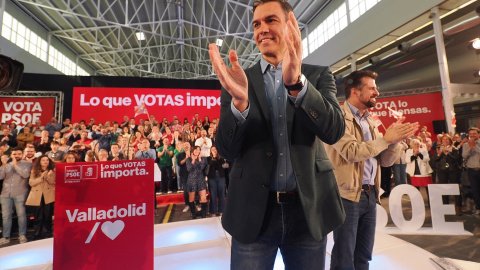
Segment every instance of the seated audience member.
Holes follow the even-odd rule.
[[[59,163],[63,162],[63,157],[64,159],[65,152],[59,150],[60,145],[59,142],[55,141],[52,141],[50,146],[52,150],[47,152],[46,155],[55,163]]]
[[[111,152],[109,158],[109,160],[114,161],[122,160],[124,159],[124,155],[120,152],[120,146],[116,143],[115,143],[111,145]]]
[[[67,163],[74,163],[79,161],[79,156],[74,152],[67,152],[64,158],[64,162]]]
[[[104,149],[100,149],[98,152],[98,160],[101,161],[108,161],[108,156],[109,158],[108,151]]]
[[[136,153],[136,159],[156,159],[156,154],[155,150],[150,148],[150,142],[147,140],[143,140],[138,146],[138,150]]]
[[[24,151],[24,156],[23,160],[33,163],[37,160],[37,154],[35,148],[33,144],[28,143],[25,148]],[[42,155],[41,153],[38,155]]]
[[[34,235],[33,239],[37,240],[53,236],[52,231],[52,225],[53,207],[55,199],[55,163],[48,157],[42,154],[34,164],[30,176],[29,183],[31,189],[25,204],[34,207]]]
[[[26,200],[28,193],[28,181],[33,164],[22,159],[23,148],[19,147],[16,147],[12,149],[10,158],[12,162],[8,162],[8,158],[5,154],[1,156],[0,179],[3,179],[3,185],[1,193],[2,223],[2,237],[0,240],[0,245],[4,245],[10,243],[13,207],[15,206],[16,213],[18,221],[19,235],[19,240],[20,244],[28,242],[26,235],[27,225],[27,221],[24,201]]]
[[[43,154],[44,154],[52,149],[50,147],[51,139],[47,136],[49,135],[48,131],[45,130],[41,132],[41,138],[35,141],[34,146],[35,144],[35,150],[36,152],[40,152]]]
[[[17,139],[18,146],[23,147],[25,147],[26,143],[34,143],[34,136],[32,132],[31,134],[31,128],[27,126],[25,128],[24,126],[23,132],[17,135],[16,139]]]
[[[2,131],[2,133],[4,134],[0,135],[0,142],[7,142],[10,147],[15,147],[18,145],[17,141],[14,136],[11,135],[11,130],[8,128],[4,128]]]

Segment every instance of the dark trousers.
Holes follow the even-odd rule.
[[[278,250],[280,249],[286,270],[309,269],[324,269],[326,252],[327,237],[317,241],[312,237],[308,228],[303,209],[299,200],[293,203],[287,204],[277,204],[275,195],[270,195],[265,215],[260,233],[256,240],[252,243],[247,244],[241,243],[232,238],[231,257],[231,270],[269,270],[273,269]]]
[[[458,172],[455,170],[456,171],[441,170],[437,170],[438,174],[437,176],[438,178],[438,184],[459,184]],[[461,197],[460,195],[456,195],[454,196],[455,200],[455,206],[461,206]],[[449,196],[442,196],[443,204],[449,204]]]
[[[166,192],[169,190],[171,191],[173,188],[173,181],[172,177],[173,171],[171,166],[167,166],[169,167],[160,167],[161,172],[162,192]]]
[[[33,206],[34,210],[34,239],[41,239],[46,237],[50,237],[52,234],[52,225],[53,207],[54,203],[45,204],[45,201],[43,195],[42,196],[41,202],[40,206]]]
[[[381,188],[386,192],[382,195],[388,196],[390,195],[391,187],[391,183],[392,167],[381,167]]]
[[[476,205],[476,209],[479,210],[480,208],[480,170],[476,170],[468,168],[467,171],[471,187],[474,199],[474,201]]]

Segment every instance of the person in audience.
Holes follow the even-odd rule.
[[[59,143],[59,147],[58,150],[64,152],[65,154],[68,150],[70,146],[69,146],[67,142],[68,142],[68,139],[66,138],[61,138]]]
[[[35,148],[33,144],[27,143],[25,148],[24,149],[24,155],[23,160],[33,163],[37,160],[37,154]],[[39,153],[39,156],[43,154]]]
[[[88,133],[87,131],[83,131],[82,130],[80,139],[77,141],[76,142],[77,145],[81,145],[83,148],[84,149],[88,150],[92,149],[92,140],[88,138]],[[73,143],[72,146],[74,145]]]
[[[132,139],[130,143],[130,145],[134,146],[136,151],[138,151],[138,147],[141,142],[146,139],[138,130],[137,132],[136,130],[135,135]]]
[[[150,143],[149,141],[145,139],[138,145],[138,150],[136,153],[135,158],[138,159],[156,159],[156,154],[155,150],[150,148]]]
[[[111,146],[111,150],[109,158],[109,160],[116,161],[120,160],[124,160],[124,156],[123,153],[120,152],[120,147],[117,143],[113,143]]]
[[[7,142],[10,147],[16,147],[18,144],[16,138],[12,135],[11,134],[11,130],[7,127],[2,130],[3,135],[0,135],[0,142]]]
[[[93,150],[88,150],[85,155],[85,162],[94,162],[96,159],[95,154]]]
[[[13,122],[11,122],[8,127],[11,131],[11,135],[15,138],[17,137],[18,133],[17,124]]]
[[[86,128],[91,131],[94,131],[94,126],[96,125],[95,122],[95,118],[91,117],[89,122],[90,123],[86,124]]]
[[[79,157],[77,153],[73,152],[69,151],[71,152],[67,152],[64,158],[64,163],[72,163],[79,162]]]
[[[162,137],[162,142],[164,138],[168,138],[169,140],[169,144],[167,145],[172,145],[173,143],[173,136],[172,132],[168,126],[166,126],[165,125],[164,130]]]
[[[12,149],[8,144],[7,142],[0,142],[0,155],[5,155],[10,156],[11,152],[11,148]]]
[[[23,132],[17,135],[16,139],[19,147],[25,147],[26,143],[34,143],[34,136],[32,132],[31,134],[31,128],[27,126],[25,128],[24,126]]]
[[[45,130],[41,132],[41,138],[35,141],[34,143],[36,152],[40,152],[43,154],[51,150],[50,145],[50,144],[52,140],[53,139],[49,138],[49,132],[46,130]]]
[[[410,146],[411,148],[406,151],[406,155],[405,157],[407,165],[406,169],[406,173],[412,176],[427,176],[432,173],[432,169],[429,164],[430,158],[428,154],[428,150],[424,147],[418,139],[411,139],[410,142]]]
[[[175,119],[175,121],[174,119],[170,128],[172,132],[178,131],[180,134],[182,131],[182,126],[179,124],[178,119]]]
[[[87,151],[91,149],[86,148],[86,146],[85,144],[81,144],[76,142],[70,147],[69,152],[72,152],[76,154],[78,159],[77,158],[77,162],[81,162],[85,161],[85,155]],[[94,151],[93,149],[92,151]]]
[[[210,155],[210,150],[212,146],[212,141],[211,139],[207,137],[207,131],[205,130],[201,130],[201,137],[196,140],[195,142],[195,146],[199,146],[201,149],[201,156],[205,158],[209,157]]]
[[[431,133],[427,131],[427,126],[422,126],[422,127],[417,136],[418,137],[422,136],[419,134],[424,133],[426,137],[427,138],[431,138]]]
[[[185,123],[182,130],[181,137],[183,142],[189,141],[191,132],[192,132],[190,126],[189,122]]]
[[[25,204],[33,207],[34,211],[34,234],[33,239],[37,240],[45,238],[52,237],[52,225],[53,207],[55,199],[55,164],[52,159],[45,155],[41,155],[33,165],[29,181],[31,189]]]
[[[465,160],[467,169],[468,180],[469,180],[474,201],[476,208],[474,215],[479,216],[480,214],[480,138],[480,129],[476,127],[471,127],[468,131],[468,142],[463,145],[462,156]]]
[[[59,142],[62,136],[62,133],[59,131],[55,131],[53,135],[52,141],[56,141]]]
[[[125,115],[123,119],[123,121],[120,125],[120,128],[128,127],[130,123],[130,121],[129,117]]]
[[[206,115],[204,118],[203,122],[202,123],[203,129],[208,130],[208,129],[210,125],[209,117]]]
[[[395,185],[396,186],[407,183],[406,170],[406,152],[409,147],[406,142],[406,140],[402,141],[398,143],[400,145],[401,149],[400,148],[401,153],[393,165],[393,169]]]
[[[225,202],[225,197],[226,185],[224,165],[226,162],[226,160],[220,157],[217,150],[215,146],[211,146],[211,156],[207,159],[208,167],[208,184],[210,195],[210,213],[213,218],[217,215],[222,216]]]
[[[132,160],[136,159],[136,154],[135,147],[133,146],[128,146],[125,151],[126,155],[125,155],[127,160]]]
[[[110,145],[113,137],[113,133],[107,128],[103,127],[101,128],[100,129],[100,133],[95,133],[97,134],[92,135],[92,139],[97,141],[99,149],[103,149],[107,150],[107,154],[110,150]]]
[[[173,161],[174,167],[174,172],[176,176],[177,180],[177,193],[183,193],[183,186],[181,182],[180,175],[180,166],[177,161],[178,157],[179,154],[185,151],[183,150],[184,145],[182,141],[177,140],[174,147],[174,157]]]
[[[196,125],[199,120],[200,122],[199,118],[199,114],[197,113],[195,113],[193,119],[192,117],[192,121],[191,125],[194,126]]]
[[[459,167],[461,164],[460,155],[458,149],[455,148],[452,138],[448,134],[444,134],[441,139],[441,144],[437,145],[437,148],[433,158],[437,172],[438,184],[459,184]],[[457,195],[453,197],[455,197],[455,211],[457,216],[462,215],[461,208],[461,196]],[[443,196],[443,204],[449,204],[449,196]]]
[[[60,145],[59,142],[55,141],[52,141],[50,147],[51,145],[51,151],[49,151],[45,154],[54,162],[54,164],[63,162],[65,152],[59,150]]]
[[[130,118],[129,125],[128,124],[129,129],[129,133],[131,134],[135,134],[136,130],[137,132],[137,127],[135,118]]]
[[[427,137],[426,131],[420,131],[417,137],[419,138],[422,143],[426,145],[427,152],[428,150],[429,152],[432,148],[432,141],[430,137]]]
[[[99,149],[98,152],[98,161],[108,161],[109,155],[107,150],[105,149]]]
[[[28,181],[33,164],[29,162],[22,160],[23,148],[19,147],[16,147],[12,149],[10,158],[12,162],[8,162],[8,156],[4,155],[1,156],[0,177],[3,181],[1,194],[2,222],[2,237],[0,240],[0,246],[10,243],[11,239],[10,238],[11,234],[13,206],[15,206],[18,221],[19,233],[19,242],[22,244],[28,241],[26,236],[27,222],[25,207],[25,203],[28,193]]]
[[[188,176],[185,190],[189,193],[189,205],[192,215],[192,219],[196,219],[197,215],[195,205],[195,192],[198,192],[200,196],[201,211],[201,215],[204,219],[206,217],[207,209],[206,188],[206,183],[203,171],[207,163],[206,158],[202,158],[201,154],[201,150],[199,146],[194,146],[191,153],[190,157],[186,161],[186,165],[188,173]]]
[[[51,139],[53,139],[53,136],[55,131],[59,131],[62,129],[62,125],[61,124],[57,122],[57,118],[56,117],[52,117],[51,120],[51,122],[47,123],[44,129],[48,131],[48,137]]]
[[[33,125],[32,133],[34,133],[34,139],[35,141],[41,138],[42,136],[42,134],[41,134],[45,127],[46,126],[42,126],[41,120],[37,120],[35,123],[34,127]]]
[[[157,149],[158,163],[161,173],[162,181],[162,192],[167,193],[172,193],[173,186],[172,167],[173,165],[172,160],[174,148],[169,144],[170,141],[168,137],[163,138],[163,145]]]
[[[190,153],[191,145],[189,142],[184,142],[183,145],[183,152],[179,153],[176,157],[176,162],[178,166],[179,170],[178,168],[179,174],[178,173],[179,181],[179,191],[182,190],[184,197],[185,206],[182,212],[188,212],[190,209],[190,205],[188,192],[183,192],[183,190],[186,186],[186,184],[188,177],[188,172],[186,164],[187,159],[190,157]]]

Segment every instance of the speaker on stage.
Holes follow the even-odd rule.
[[[24,64],[12,58],[0,54],[0,92],[14,93],[18,90],[22,77],[24,69]]]
[[[442,132],[447,133],[447,128],[446,121],[444,120],[436,120],[432,121],[432,122],[435,135],[436,134],[441,134]]]

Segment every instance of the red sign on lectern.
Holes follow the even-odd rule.
[[[153,254],[154,226],[154,187],[153,183],[154,171],[154,159],[142,160],[118,161],[79,163],[60,163],[56,165],[56,191],[55,214],[54,247],[54,269],[153,269],[154,258]]]

